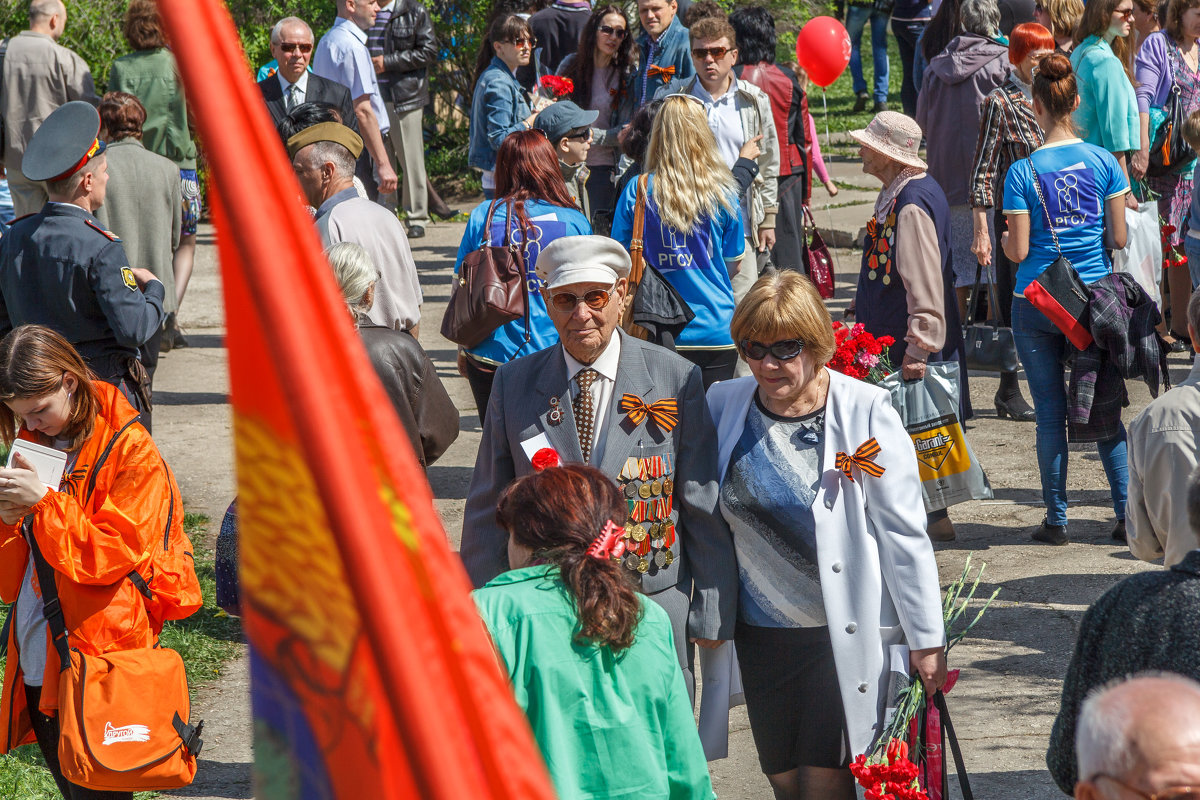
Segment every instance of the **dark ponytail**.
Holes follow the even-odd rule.
[[[610,647],[615,653],[631,647],[642,612],[641,602],[629,572],[617,560],[588,556],[588,549],[610,521],[621,525],[627,514],[627,503],[615,484],[594,467],[580,465],[550,468],[518,479],[503,492],[498,503],[496,520],[519,544],[532,550],[536,559],[559,566],[564,584],[575,600],[580,627],[576,640]]]
[[[1074,110],[1078,96],[1076,78],[1068,58],[1060,53],[1054,53],[1042,60],[1036,71],[1032,85],[1032,93],[1046,111],[1057,121],[1068,119]]]

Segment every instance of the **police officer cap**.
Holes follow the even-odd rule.
[[[627,277],[631,268],[631,257],[621,245],[609,237],[596,235],[561,236],[539,253],[536,265],[538,275],[550,289],[577,283],[593,283],[614,284],[618,279]]]
[[[25,150],[21,163],[21,171],[30,181],[52,181],[63,180],[81,169],[90,161],[105,152],[106,144],[98,138],[101,125],[99,113],[89,102],[71,101],[61,106],[48,116],[34,134]]]

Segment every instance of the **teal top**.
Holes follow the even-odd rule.
[[[111,66],[108,85],[109,91],[123,91],[136,96],[146,109],[147,118],[143,126],[142,142],[147,149],[171,160],[181,169],[195,170],[197,150],[189,130],[186,104],[174,57],[167,48],[137,51],[116,59]]]
[[[557,566],[540,565],[505,572],[474,593],[476,605],[507,668],[517,702],[525,710],[560,799],[567,800],[598,798],[709,800],[715,797],[666,612],[653,602],[639,595],[643,610],[633,646],[617,655],[610,648],[575,642],[578,622],[575,602],[561,580]]]
[[[1070,55],[1071,66],[1075,72],[1081,104],[1073,117],[1081,139],[1112,153],[1121,153],[1140,149],[1140,128],[1135,91],[1119,59],[1112,50],[1110,45],[1097,35],[1086,37]]]

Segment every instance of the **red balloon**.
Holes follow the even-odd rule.
[[[796,45],[797,62],[805,70],[812,81],[822,88],[826,88],[836,81],[848,65],[851,54],[851,43],[847,31],[841,22],[829,16],[817,16],[806,23],[798,34]]]

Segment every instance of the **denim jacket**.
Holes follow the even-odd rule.
[[[475,86],[470,119],[470,129],[468,165],[486,171],[494,170],[498,148],[510,133],[528,129],[524,122],[532,112],[524,91],[514,76],[501,59],[493,57],[492,62],[482,73]]]
[[[648,33],[643,31],[638,40],[640,52],[639,67],[634,79],[634,93],[637,107],[653,99],[659,88],[674,79],[683,80],[691,77],[696,73],[690,51],[690,36],[677,15],[657,42],[652,42]],[[666,68],[674,67],[673,74],[646,78],[647,71],[651,65]]]

